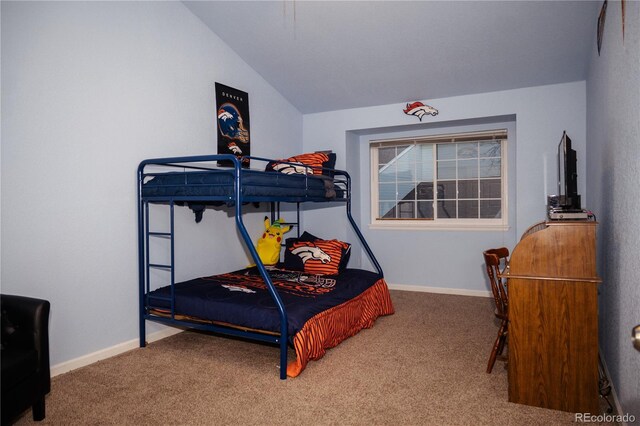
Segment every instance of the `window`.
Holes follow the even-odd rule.
[[[507,135],[506,130],[434,136],[419,138],[376,141],[371,141],[372,201],[372,224],[387,227],[485,227],[506,226],[506,183],[505,168]]]

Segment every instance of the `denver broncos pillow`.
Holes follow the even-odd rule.
[[[273,161],[268,163],[265,170],[268,171],[276,171],[287,174],[313,174],[317,175],[324,174],[330,174],[328,170],[323,170],[323,168],[332,169],[335,167],[336,155],[330,152],[313,152],[299,155],[280,160],[283,162]]]
[[[287,239],[285,254],[285,268],[292,270],[301,270],[307,273],[323,275],[336,275],[339,271],[343,254],[350,252],[350,244],[336,240],[328,240],[302,241],[299,239]]]
[[[339,266],[339,270],[340,272],[346,269],[351,254],[350,250],[351,246],[349,243],[344,243],[346,247],[342,250],[342,254]],[[306,241],[313,242],[318,240],[322,240],[322,239],[306,231],[304,231],[302,235],[298,239],[298,241]],[[298,266],[300,271],[304,270],[302,264],[295,264]]]

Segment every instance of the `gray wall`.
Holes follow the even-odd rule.
[[[302,115],[179,2],[2,2],[2,122],[1,181],[2,185],[1,274],[2,292],[45,298],[51,301],[51,358],[52,366],[137,338],[138,292],[137,288],[136,165],[146,158],[216,153],[215,81],[249,92],[253,155],[285,157],[301,151]],[[177,280],[244,267],[248,261],[234,224],[225,211],[207,211],[201,224],[194,224],[192,214],[186,209],[177,209]],[[260,211],[246,218],[250,233],[257,236],[263,231]]]
[[[603,282],[600,288],[600,344],[623,410],[640,420],[640,353],[633,349],[630,338],[632,327],[640,323],[640,2],[626,1],[625,35],[623,41],[620,2],[608,3],[601,55],[598,55],[594,39],[587,83],[587,185],[589,193],[589,206],[598,216],[598,270]]]

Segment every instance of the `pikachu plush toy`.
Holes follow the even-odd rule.
[[[280,256],[282,237],[285,233],[289,231],[291,227],[282,225],[282,219],[278,219],[271,224],[267,216],[264,220],[265,231],[257,242],[256,249],[261,260],[264,265],[274,265],[279,262]]]

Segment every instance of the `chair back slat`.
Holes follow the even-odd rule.
[[[500,318],[506,318],[508,310],[508,295],[505,280],[499,277],[500,272],[505,269],[508,265],[509,250],[504,247],[487,250],[483,252],[487,272],[490,282],[492,292],[496,307],[496,315]]]
[[[486,372],[491,373],[497,356],[501,355],[506,344],[508,330],[508,294],[506,284],[506,280],[500,277],[501,272],[507,269],[509,261],[509,250],[504,247],[499,248],[483,251],[486,266],[487,274],[489,278],[496,308],[495,315],[500,321],[500,326],[489,359]]]

